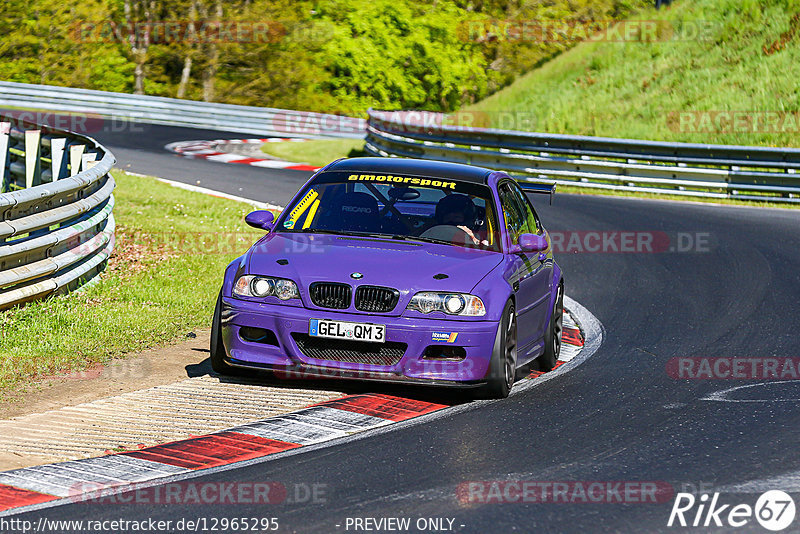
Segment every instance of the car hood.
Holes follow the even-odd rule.
[[[470,292],[483,277],[501,262],[503,254],[448,245],[398,241],[387,239],[353,237],[322,234],[303,234],[278,233],[268,235],[253,246],[248,253],[247,273],[289,278],[298,283],[304,296],[311,282],[322,281],[344,282],[353,285],[377,285],[395,288],[401,291],[401,302],[406,301],[418,291],[432,290]],[[350,276],[355,272],[363,276],[357,280]],[[448,275],[436,279],[434,275]]]

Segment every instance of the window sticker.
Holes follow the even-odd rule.
[[[290,220],[292,221],[292,228],[294,225],[294,221],[298,220],[301,215],[309,208],[319,195],[317,191],[312,188],[308,192],[295,207],[289,214],[287,222]]]
[[[348,177],[348,181],[359,181],[380,182],[387,183],[415,185],[455,190],[457,183],[453,181],[434,180],[426,178],[406,177],[390,175],[374,175],[360,174],[362,175],[353,174]]]
[[[316,199],[311,206],[305,221],[301,229],[305,229],[309,228],[315,216],[320,203],[320,199]]]
[[[432,332],[431,339],[433,341],[449,343],[453,343],[457,340],[458,332]]]

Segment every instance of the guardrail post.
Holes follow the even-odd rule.
[[[79,173],[81,169],[82,156],[85,149],[85,145],[70,145],[69,150],[70,176],[73,176]]]
[[[11,122],[0,122],[0,193],[8,192],[9,184],[10,172],[8,168],[9,156],[8,150],[9,144],[9,136],[11,128]]]
[[[66,174],[64,153],[65,152],[66,140],[65,138],[54,138],[50,140],[51,166],[51,180],[54,182],[63,178]]]
[[[115,160],[111,154],[91,138],[63,130],[49,129],[39,125],[29,125],[30,131],[19,127],[15,121],[0,116],[0,182],[10,190],[22,190],[0,195],[0,260],[0,310],[25,302],[67,290],[92,277],[104,267],[113,246],[112,192],[115,184],[109,172]],[[53,263],[45,272],[41,262],[50,257]],[[67,160],[72,167],[67,170]],[[69,153],[64,149],[70,144]]]
[[[93,153],[87,153],[82,155],[82,165],[81,170],[87,170],[93,167],[97,163],[96,159],[97,155]]]
[[[41,183],[41,146],[40,142],[41,134],[41,130],[25,130],[25,187],[30,188]]]

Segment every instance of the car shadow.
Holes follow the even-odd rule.
[[[465,403],[471,400],[469,393],[459,390],[412,384],[398,384],[363,381],[352,379],[329,378],[321,379],[306,378],[302,379],[284,379],[276,378],[271,372],[254,370],[248,371],[246,376],[239,376],[221,375],[213,371],[209,358],[205,358],[201,362],[185,366],[187,376],[191,378],[208,375],[216,377],[223,383],[250,385],[258,385],[289,390],[296,389],[327,391],[337,391],[347,395],[368,394],[381,394],[450,406]],[[209,352],[202,349],[192,349],[201,352]]]

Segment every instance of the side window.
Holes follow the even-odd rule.
[[[511,188],[515,196],[523,208],[527,226],[526,232],[538,234],[542,229],[538,216],[535,211],[535,210],[527,197],[518,185],[512,184]]]
[[[516,243],[520,234],[527,232],[527,223],[525,215],[514,194],[507,184],[503,184],[499,189],[500,198],[506,229],[511,239],[511,243]]]

